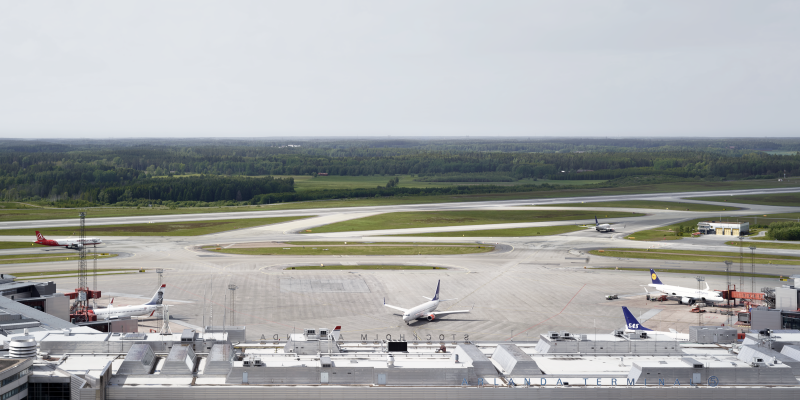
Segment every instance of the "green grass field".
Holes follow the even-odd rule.
[[[150,208],[118,207],[89,207],[87,213],[87,218],[157,215],[165,215],[276,210],[395,205],[503,200],[531,200],[534,204],[537,199],[567,197],[654,193],[672,193],[682,191],[709,191],[796,187],[800,187],[800,181],[780,182],[770,179],[715,182],[679,182],[603,188],[571,189],[527,192],[488,194],[425,196],[406,196],[300,202],[255,206],[210,207],[192,207],[172,209],[165,207]],[[0,221],[19,221],[78,218],[78,209],[32,207],[15,209],[10,206],[5,208],[0,208]],[[534,183],[569,184],[574,181],[540,181]],[[23,203],[2,203],[15,204],[23,208]],[[388,181],[388,175],[383,181],[382,186]],[[401,177],[400,186],[404,183]]]
[[[686,203],[678,202],[654,201],[632,200],[630,201],[591,202],[580,203],[558,204],[542,204],[542,206],[577,207],[607,207],[630,208],[655,209],[665,209],[683,211],[721,211],[738,210],[741,208],[733,207],[727,207],[709,204]]]
[[[87,236],[97,235],[120,236],[194,236],[279,223],[307,217],[276,217],[274,218],[240,219],[230,220],[198,221],[143,224],[105,225],[85,227]],[[41,233],[46,237],[67,236],[76,234],[80,228],[79,227],[45,228]],[[33,235],[33,228],[27,229],[0,230],[0,235]]]
[[[780,249],[793,250],[800,250],[800,243],[794,244],[796,243],[771,242],[767,241],[751,242],[753,241],[743,241],[742,245],[749,254],[749,248],[752,244],[756,246],[756,253],[758,248]],[[729,241],[725,244],[736,247],[739,247],[740,242],[738,241]]]
[[[430,227],[478,225],[510,223],[592,219],[597,215],[606,218],[633,217],[644,215],[627,212],[598,212],[591,210],[489,210],[470,211],[441,211],[388,213],[352,220],[335,223],[318,227],[306,232],[318,233],[350,231],[359,231],[379,229],[396,229]]]
[[[588,229],[583,227],[572,225],[562,225],[558,226],[553,226],[526,228],[502,229],[463,231],[426,233],[422,234],[388,235],[386,236],[400,236],[423,237],[517,237],[540,236],[546,236],[566,233]]]
[[[50,262],[78,260],[80,256],[76,253],[73,255],[62,255],[40,254],[5,255],[0,256],[0,264],[12,264],[33,263]],[[112,258],[117,256],[117,254],[110,254],[106,255],[97,255],[98,259]]]
[[[38,246],[30,242],[0,242],[0,249],[11,249],[28,248],[32,247],[35,248]]]
[[[781,193],[777,194],[764,194],[752,195],[730,196],[722,196],[704,197],[690,198],[693,200],[720,202],[764,205],[779,206],[796,206],[800,205],[800,193]]]
[[[612,249],[592,250],[588,253],[594,255],[608,257],[648,259],[690,261],[713,262],[723,262],[726,260],[736,261],[739,257],[739,252],[721,252],[681,250],[643,249],[613,248]],[[773,255],[756,254],[755,261],[760,264],[800,265],[800,257]],[[746,260],[750,260],[749,256],[745,256]]]
[[[214,247],[207,247],[206,250],[219,253],[249,255],[320,255],[324,256],[343,255],[448,255],[469,254],[489,252],[494,250],[494,246],[480,245],[452,245],[448,246],[436,245],[417,245],[409,246],[395,245],[383,246],[379,245],[363,246],[309,245],[308,246],[284,247],[242,248],[222,249],[218,250]]]
[[[693,275],[699,274],[708,275],[727,275],[726,271],[714,271],[690,269],[654,269],[655,272],[660,273],[692,274]],[[743,273],[731,272],[731,277],[738,277],[742,276],[746,277],[773,278],[778,278],[780,275]],[[650,268],[626,268],[606,267],[594,267],[590,269],[604,270],[635,271],[649,272]]]
[[[365,265],[349,266],[338,265],[334,266],[310,266],[290,267],[285,270],[447,270],[447,268],[441,267],[419,266],[395,265]]]
[[[723,212],[721,221],[719,218],[704,218],[696,219],[657,228],[635,232],[627,236],[626,239],[641,241],[650,241],[675,240],[685,238],[691,239],[690,235],[686,234],[682,237],[676,236],[676,231],[680,225],[696,228],[698,222],[707,221],[715,221],[748,222],[753,226],[759,224],[768,224],[772,222],[780,221],[793,220],[800,216],[800,213],[772,214],[755,216],[733,217],[726,217]],[[752,228],[750,236],[754,235],[761,230]],[[754,240],[764,240],[760,238],[749,237],[745,236],[749,239]]]

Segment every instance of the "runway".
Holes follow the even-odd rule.
[[[232,324],[228,284],[236,284],[234,324],[247,326],[248,338],[281,336],[307,328],[341,326],[346,340],[385,338],[439,337],[480,340],[534,339],[541,333],[553,330],[566,330],[577,333],[609,332],[625,324],[619,305],[628,305],[636,315],[655,309],[662,309],[645,324],[652,329],[674,328],[684,332],[697,323],[697,315],[686,313],[687,305],[645,302],[643,285],[650,283],[646,272],[599,270],[590,267],[621,267],[724,270],[724,264],[653,260],[636,260],[586,255],[586,251],[606,247],[650,248],[737,251],[716,237],[658,242],[639,242],[622,239],[631,232],[703,217],[716,220],[720,212],[694,212],[667,210],[624,209],[648,214],[642,217],[617,219],[625,228],[607,235],[589,229],[560,235],[539,237],[470,238],[378,236],[384,234],[437,232],[445,230],[498,229],[496,225],[354,232],[317,234],[296,233],[317,225],[387,212],[433,210],[529,209],[531,205],[595,201],[637,200],[684,201],[679,198],[720,195],[714,192],[593,197],[302,210],[89,219],[88,224],[140,223],[143,219],[162,222],[301,215],[316,217],[273,225],[193,237],[102,237],[106,244],[98,251],[130,254],[130,257],[98,260],[98,268],[150,268],[150,272],[97,277],[99,288],[105,294],[98,304],[105,305],[110,299],[109,293],[118,294],[115,305],[136,304],[156,290],[157,277],[152,268],[165,268],[166,302],[175,321],[189,326],[214,325]],[[496,252],[451,256],[253,256],[210,253],[197,249],[206,244],[278,241],[284,240],[337,240],[455,242],[488,242],[501,244]],[[423,296],[432,296],[438,280],[442,280],[442,298],[458,298],[442,304],[441,309],[472,309],[471,313],[406,326],[393,310],[382,306],[385,297],[387,303],[409,308],[424,302]],[[284,270],[280,266],[330,264],[401,264],[449,267],[445,270],[366,271]],[[67,262],[0,265],[0,273],[77,269],[77,262]],[[727,216],[798,212],[800,207],[779,207],[722,203],[744,209],[722,212]],[[75,225],[75,220],[4,222],[2,229]],[[674,285],[696,287],[695,274],[662,274],[661,279]],[[799,267],[780,265],[758,265],[758,272],[792,275]],[[61,291],[72,291],[77,284],[77,278],[54,279]],[[549,223],[502,224],[506,227],[561,225],[589,221],[557,221]],[[710,275],[705,278],[713,289],[724,289],[726,277]],[[729,191],[733,194],[784,193],[800,189]],[[726,316],[707,313],[704,324],[725,324]],[[800,255],[800,251],[759,249],[764,254]],[[778,279],[758,279],[755,287],[780,286]],[[31,254],[31,249],[0,250],[2,254]],[[606,294],[619,294],[620,300],[606,301]]]

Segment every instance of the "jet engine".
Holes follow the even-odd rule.
[[[433,321],[435,318],[435,314],[430,314],[426,317],[427,321]]]
[[[691,305],[695,303],[695,299],[686,297],[682,297],[680,301],[681,303],[682,304]]]

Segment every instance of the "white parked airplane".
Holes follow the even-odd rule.
[[[472,310],[444,311],[437,312],[435,311],[441,301],[457,300],[455,299],[439,299],[440,280],[437,284],[437,288],[433,299],[422,296],[430,301],[409,309],[406,309],[399,307],[386,304],[384,297],[384,306],[403,312],[403,321],[410,325],[411,322],[418,319],[427,319],[428,321],[432,321],[441,316],[453,314],[468,313]]]
[[[163,284],[154,295],[150,301],[141,305],[118,307],[113,307],[113,299],[107,308],[103,309],[97,309],[93,310],[94,314],[97,315],[98,319],[103,319],[107,320],[112,319],[118,319],[122,317],[143,316],[152,316],[157,309],[162,306],[163,300],[163,295],[166,284]]]
[[[721,302],[726,301],[722,297],[720,292],[710,290],[707,282],[705,290],[667,285],[663,284],[653,269],[650,269],[651,284],[647,285],[648,287],[652,287],[670,297],[674,298],[681,303],[690,305],[699,302],[705,303],[710,302]]]
[[[672,338],[679,341],[689,341],[689,334],[685,334],[679,333],[675,330],[671,328],[669,332],[661,331],[653,331],[643,326],[639,322],[625,306],[622,306],[623,311],[626,321],[625,333],[626,332],[645,331],[659,334],[668,336]]]

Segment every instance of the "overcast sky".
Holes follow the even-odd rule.
[[[0,3],[0,137],[226,137],[303,135],[420,136],[462,135],[537,136],[800,136],[800,1],[737,0],[523,1],[408,1],[264,1],[57,1],[6,1]]]

